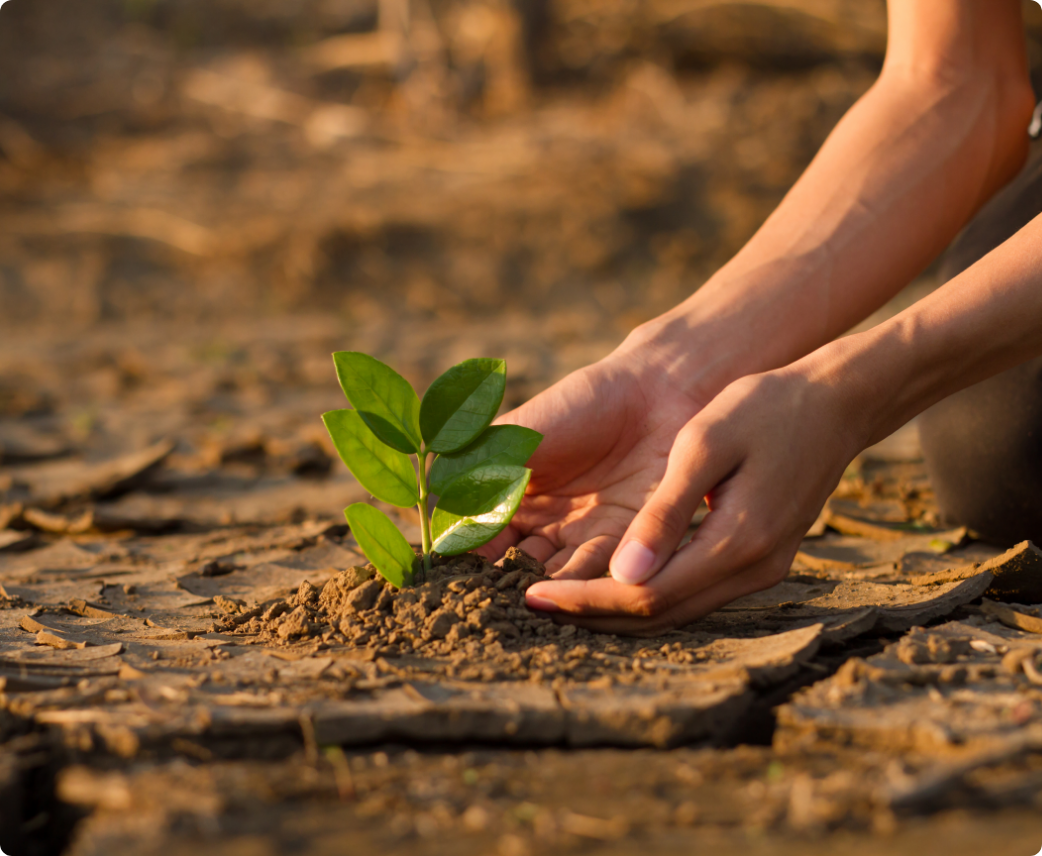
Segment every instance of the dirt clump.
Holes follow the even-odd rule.
[[[578,632],[572,627],[561,627],[525,606],[525,590],[533,583],[547,578],[542,565],[523,552],[512,548],[500,568],[475,555],[438,559],[422,583],[398,590],[384,581],[371,565],[347,568],[319,589],[306,580],[292,597],[267,604],[263,610],[218,619],[215,630],[257,635],[258,641],[295,640],[317,636],[327,643],[376,648],[383,654],[407,654],[421,651],[428,656],[454,653],[464,641],[485,645],[498,642],[502,645],[523,639],[572,637]]]
[[[318,588],[305,580],[293,596],[241,610],[238,614],[215,614],[214,631],[253,637],[251,643],[269,646],[313,644],[320,649],[361,649],[363,657],[389,659],[398,673],[434,675],[463,680],[604,681],[615,683],[647,682],[654,661],[686,666],[703,659],[698,647],[715,637],[711,634],[673,632],[666,638],[627,638],[593,633],[569,624],[560,625],[525,605],[525,590],[534,583],[547,578],[543,565],[519,549],[510,548],[499,567],[474,554],[438,559],[422,583],[398,590],[385,582],[371,565],[347,568]]]

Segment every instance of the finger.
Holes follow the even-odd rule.
[[[659,608],[659,602],[653,599],[658,596],[647,586],[630,586],[622,584],[609,577],[601,577],[591,580],[571,579],[555,580],[535,583],[526,590],[526,603],[530,608],[551,612],[562,612],[574,616],[596,616],[618,614],[651,615],[664,610]]]
[[[545,567],[545,571],[548,576],[555,576],[568,561],[577,549],[577,546],[565,546],[544,562]]]
[[[606,534],[592,538],[577,547],[560,570],[552,575],[557,579],[565,580],[569,579],[588,580],[603,576],[607,570],[609,560],[619,542],[619,536]]]
[[[521,538],[520,532],[510,524],[505,529],[494,537],[491,541],[474,551],[474,552],[492,562],[498,561],[504,554],[509,547],[517,545]]]
[[[532,608],[556,611],[584,617],[616,615],[631,615],[648,619],[669,613],[680,604],[699,596],[721,583],[751,572],[753,576],[770,572],[763,587],[781,579],[787,571],[798,546],[798,538],[784,550],[771,540],[758,540],[765,527],[759,526],[755,536],[730,513],[725,502],[723,507],[709,514],[691,541],[675,553],[663,569],[644,585],[625,585],[612,578],[544,582],[532,586],[528,591],[539,603]],[[743,490],[734,490],[735,485],[729,484],[729,495],[725,497],[733,505],[744,509],[752,504]]]
[[[730,449],[710,441],[709,431],[695,418],[677,436],[670,454],[665,475],[661,483],[628,527],[610,561],[610,574],[619,583],[632,586],[646,582],[657,574],[670,560],[684,536],[703,498],[735,469],[738,463]]]
[[[779,575],[779,567],[783,576],[792,562],[782,557],[772,557],[736,575],[724,579],[673,606],[661,614],[647,617],[626,615],[583,617],[562,612],[553,616],[558,622],[575,624],[595,632],[612,633],[623,635],[645,636],[656,635],[671,629],[686,626],[740,597],[771,587]]]
[[[543,536],[533,535],[522,540],[516,545],[518,549],[522,550],[533,558],[542,563],[547,563],[558,551],[558,547],[549,540]]]
[[[650,632],[685,625],[744,595],[770,587],[786,576],[799,543],[787,550],[776,552],[742,569],[727,574],[705,586],[687,592],[677,588],[677,579],[666,573],[661,574],[645,586],[626,586],[608,578],[584,582],[574,581],[537,583],[527,590],[536,602],[531,607],[554,613],[555,620],[575,624],[600,632],[613,632],[646,635]]]

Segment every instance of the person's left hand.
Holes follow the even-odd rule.
[[[730,384],[680,430],[672,447],[664,479],[628,527],[611,561],[612,576],[632,580],[639,575],[643,584],[625,584],[612,577],[540,582],[527,589],[530,607],[558,613],[554,617],[598,631],[643,634],[685,625],[733,600],[780,582],[787,574],[800,543],[852,459],[864,447],[867,437],[856,412],[839,392],[842,385],[824,376],[811,377],[799,367],[802,362],[784,369],[746,377]],[[707,496],[711,510],[689,543],[677,549],[702,498]],[[619,566],[640,552],[634,541],[654,557],[641,568]]]

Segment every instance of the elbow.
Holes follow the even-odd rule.
[[[986,191],[989,195],[1007,183],[1019,173],[1028,158],[1030,147],[1030,139],[1028,133],[1036,104],[1035,95],[1028,77],[1024,75],[1013,79],[1001,79],[996,84],[996,95],[994,99],[994,113],[991,167],[989,173]]]
[[[975,208],[982,204],[1018,174],[1028,159],[1031,141],[1028,133],[1036,103],[1030,79],[1025,68],[949,68],[917,70],[910,74],[907,69],[892,73],[889,79],[905,93],[914,92],[913,99],[925,110],[943,117],[944,125],[963,142],[964,181],[973,175],[976,194]]]

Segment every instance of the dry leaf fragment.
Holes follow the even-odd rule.
[[[0,531],[0,552],[13,552],[30,549],[35,543],[37,537],[35,532],[11,531]]]
[[[22,520],[41,531],[58,534],[80,534],[88,532],[93,526],[94,520],[94,511],[89,509],[78,515],[72,516],[46,511],[36,508],[26,508],[22,513]]]
[[[84,617],[107,619],[122,617],[119,613],[108,611],[95,606],[81,599],[72,599],[66,608],[71,613]]]
[[[81,649],[86,647],[88,643],[85,640],[75,641],[69,638],[64,638],[44,630],[40,630],[36,636],[36,644],[43,645],[62,650],[71,649]]]
[[[128,664],[124,663],[120,668],[118,676],[121,680],[139,680],[147,676],[148,674]]]
[[[19,626],[25,631],[37,634],[38,644],[47,644],[53,647],[66,648],[73,647],[82,648],[90,644],[86,638],[59,626],[45,623],[26,614],[20,621]],[[61,645],[56,643],[63,641],[74,643],[71,645]],[[45,641],[51,638],[55,641]]]
[[[1003,604],[984,599],[981,609],[984,614],[995,618],[1006,626],[1016,629],[1038,634],[1042,634],[1042,619],[1019,612]]]

